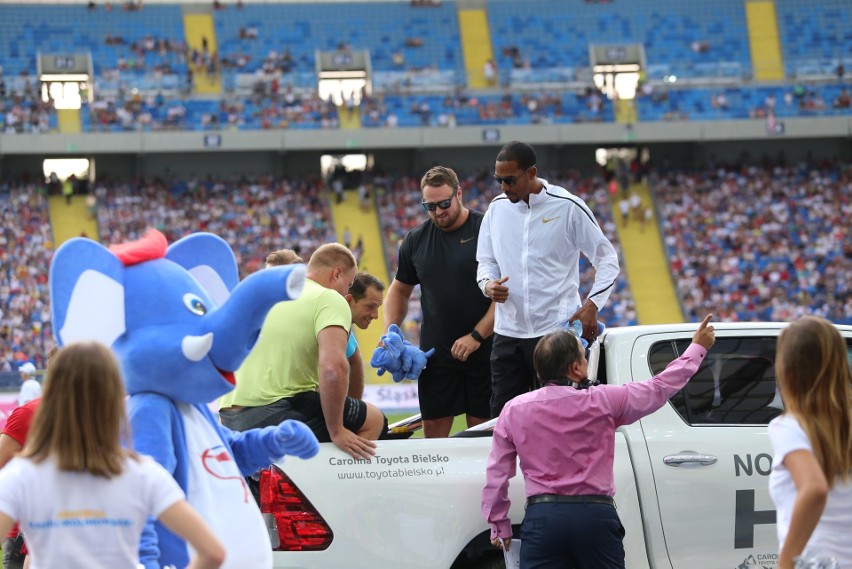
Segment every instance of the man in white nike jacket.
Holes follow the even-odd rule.
[[[491,414],[496,418],[506,402],[534,386],[533,352],[538,341],[545,334],[559,329],[566,321],[579,319],[583,325],[583,337],[592,342],[597,332],[597,314],[607,301],[619,272],[617,254],[611,242],[605,237],[594,216],[584,202],[564,189],[537,177],[535,150],[526,143],[514,141],[504,146],[497,156],[494,177],[504,193],[492,201],[481,224],[477,250],[477,281],[483,294],[496,302],[495,332],[491,358],[492,384]],[[579,290],[579,256],[582,251],[596,270],[594,285],[582,305]]]

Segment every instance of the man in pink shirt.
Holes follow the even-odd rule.
[[[632,423],[662,407],[695,373],[716,339],[708,314],[692,338],[692,345],[660,374],[645,381],[620,385],[591,385],[587,378],[588,365],[582,345],[572,333],[562,331],[544,335],[534,350],[534,365],[541,388],[514,398],[504,407],[495,426],[482,497],[482,514],[491,526],[492,543],[499,545],[502,540],[508,548],[512,535],[508,495],[509,479],[515,475],[517,456],[524,476],[527,507],[521,529],[521,567],[572,567],[576,569],[624,568],[623,529],[614,506],[613,470],[615,431],[619,426]]]

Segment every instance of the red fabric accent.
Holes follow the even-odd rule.
[[[141,239],[126,243],[111,245],[108,249],[119,258],[125,266],[130,266],[151,260],[162,258],[165,256],[168,247],[168,243],[166,237],[156,229],[150,228]]]
[[[17,442],[22,446],[25,444],[32,421],[40,403],[40,398],[37,398],[15,409],[10,415],[4,428],[2,433],[8,436]],[[19,532],[19,525],[16,523],[5,537],[15,539]]]
[[[35,413],[40,403],[40,398],[37,398],[17,408],[11,413],[3,430],[2,433],[10,437],[23,446],[26,440],[31,423]]]

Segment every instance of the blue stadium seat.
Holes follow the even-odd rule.
[[[732,63],[741,68],[746,68],[751,64],[743,0],[721,0],[711,3],[685,2],[678,0],[620,0],[610,3],[565,2],[561,0],[529,0],[522,2],[510,0],[489,0],[487,4],[492,41],[499,69],[509,69],[514,65],[508,49],[518,47],[521,59],[528,59],[533,68],[565,68],[590,67],[589,44],[644,44],[647,65],[661,64],[672,67],[681,76],[701,76],[711,70],[716,74],[720,62]],[[707,41],[709,49],[705,52],[696,52],[691,47],[692,41]]]

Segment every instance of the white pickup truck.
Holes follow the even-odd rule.
[[[772,456],[765,426],[782,408],[775,381],[774,362],[776,339],[783,323],[715,324],[717,342],[689,384],[658,412],[617,431],[615,463],[616,504],[626,532],[625,544],[627,568],[724,569],[775,567],[777,557],[775,513],[767,488]],[[307,461],[291,459],[263,473],[261,485],[262,505],[276,548],[275,568],[340,568],[443,569],[501,567],[503,558],[488,542],[488,527],[480,515],[480,499],[493,421],[448,439],[414,439],[379,441],[374,459],[355,461],[330,444],[323,444],[319,456]],[[608,330],[592,348],[589,372],[603,383],[619,384],[646,379],[663,369],[687,347],[697,324],[628,327]],[[511,515],[516,537],[524,512],[523,480],[519,472],[510,485]],[[852,326],[839,327],[852,352]]]

